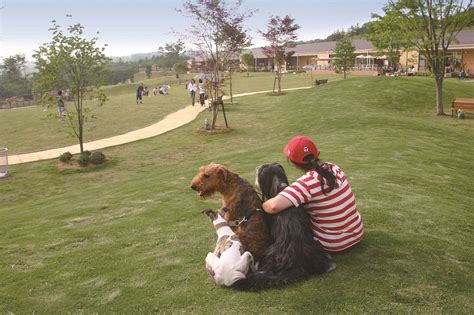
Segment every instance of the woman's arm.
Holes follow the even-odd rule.
[[[268,200],[264,202],[262,206],[264,211],[270,214],[276,214],[294,205],[286,198],[280,195],[278,195],[273,198],[269,199]]]

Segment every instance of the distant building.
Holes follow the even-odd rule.
[[[317,72],[334,71],[333,61],[336,41],[300,44],[291,49],[295,52],[288,62],[282,70],[283,72],[297,70],[313,70]],[[474,30],[464,30],[459,33],[457,37],[457,42],[451,44],[448,50],[447,68],[447,72],[464,70],[474,73]],[[388,61],[386,56],[379,56],[375,48],[370,41],[359,39],[355,39],[352,43],[356,48],[355,53],[356,57],[355,64],[353,71],[376,75],[381,67],[388,66]],[[419,54],[416,50],[401,52],[400,61],[402,68],[406,69],[414,66],[417,72],[424,72],[429,71],[427,62],[425,57]],[[261,48],[254,48],[243,51],[253,53],[255,59],[254,68],[257,70],[270,70],[274,69],[273,61],[266,57]],[[202,68],[205,64],[205,58],[197,56],[195,58],[188,61],[188,68],[191,69],[191,65],[198,69]]]

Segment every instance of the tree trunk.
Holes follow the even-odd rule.
[[[217,100],[213,100],[212,105],[212,119],[211,130],[214,130],[215,128],[216,123],[217,119],[218,111],[218,102]]]
[[[279,73],[278,78],[278,92],[280,95],[281,91],[281,76]]]
[[[436,84],[436,107],[437,115],[445,115],[444,110],[442,94],[443,79],[443,75],[440,76],[438,75],[435,76]]]
[[[219,65],[217,61],[217,60],[215,61],[213,78],[211,82],[213,82],[213,87],[212,108],[212,115],[211,130],[215,130],[216,120],[217,122],[218,107],[214,105],[216,104],[219,97],[220,76],[219,75]]]
[[[83,143],[83,117],[82,102],[82,98],[80,95],[80,91],[78,94],[78,122],[79,134],[80,152],[82,153],[84,152]]]
[[[229,69],[229,82],[230,86],[229,84],[230,98],[230,103],[233,104],[233,98],[232,81],[232,69]]]

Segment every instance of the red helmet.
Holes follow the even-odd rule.
[[[288,158],[293,162],[304,164],[310,162],[303,159],[310,154],[315,158],[319,157],[320,153],[315,144],[312,140],[305,136],[297,136],[292,138],[284,148],[283,151]]]

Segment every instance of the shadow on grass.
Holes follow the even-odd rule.
[[[270,96],[282,96],[288,94],[285,92],[279,92],[281,93],[276,92],[272,92],[265,95]]]
[[[61,162],[54,161],[52,164],[50,169],[52,173],[55,173],[65,175],[70,174],[85,173],[96,172],[100,171],[114,167],[118,164],[118,159],[107,159],[104,163],[96,165],[90,163],[86,166],[81,166],[75,161],[69,164]]]

